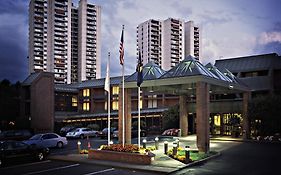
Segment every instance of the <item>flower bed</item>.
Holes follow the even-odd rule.
[[[102,145],[99,150],[90,149],[88,153],[88,158],[91,159],[102,160],[113,161],[130,163],[135,164],[149,165],[153,159],[153,155],[149,154],[148,155],[149,151],[144,149],[139,150],[137,146],[135,145],[124,145],[124,147],[120,144],[113,144],[109,146],[105,145]]]
[[[190,153],[190,160],[188,161],[189,163],[192,162],[200,160],[210,156],[216,154],[216,152],[212,152],[212,151],[209,153],[208,154],[199,152],[198,150],[191,150]],[[186,163],[185,149],[184,151],[184,149],[179,147],[177,150],[177,154],[175,155],[173,155],[173,149],[168,150],[168,156],[182,162],[182,163]]]

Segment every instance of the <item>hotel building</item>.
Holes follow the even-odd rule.
[[[74,6],[70,0],[31,0],[29,6],[29,73],[41,71],[54,72],[54,82],[62,84],[93,79],[100,78],[100,26],[100,6],[93,5],[87,3],[87,0],[80,0],[78,8]],[[84,48],[83,50],[78,48]]]
[[[151,19],[142,23],[138,25],[137,30],[137,50],[139,50],[141,54],[144,64],[148,63],[149,61],[153,61],[163,69],[168,70],[184,59],[186,57],[190,55],[195,56],[198,60],[201,50],[200,44],[201,46],[200,38],[201,40],[200,34],[199,27],[194,25],[192,21],[186,22],[180,19],[169,18],[163,21],[159,20]]]

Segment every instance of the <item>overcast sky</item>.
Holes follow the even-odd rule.
[[[125,46],[125,70],[126,74],[130,74],[135,71],[136,61],[136,29],[137,25],[149,19],[158,19],[163,20],[170,17],[177,18],[187,21],[192,20],[201,27],[202,39],[202,56],[200,59],[203,64],[210,62],[213,63],[217,59],[276,52],[281,55],[281,0],[237,0],[233,1],[227,0],[88,0],[89,2],[102,6],[102,77],[104,77],[106,69],[107,52],[111,51],[111,76],[117,76],[121,74],[121,68],[119,62],[119,46],[122,24],[125,24],[124,48]],[[27,59],[28,53],[28,8],[29,0],[0,0],[0,80],[6,78],[13,82],[22,81],[28,76],[28,63]],[[73,0],[74,4],[77,4],[78,0]]]

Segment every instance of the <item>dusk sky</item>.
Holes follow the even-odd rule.
[[[102,25],[102,77],[104,77],[106,69],[107,52],[111,51],[111,76],[116,76],[121,75],[121,67],[119,63],[119,46],[122,24],[125,24],[124,48],[125,46],[125,73],[130,74],[135,71],[136,63],[136,29],[137,25],[149,19],[158,19],[163,20],[170,17],[177,18],[187,21],[192,20],[201,27],[202,45],[202,56],[200,59],[203,64],[212,63],[217,59],[276,52],[281,55],[281,0],[237,0],[233,1],[227,0],[127,0],[87,0],[92,3],[102,6],[102,15],[101,19]],[[13,82],[22,81],[28,76],[28,10],[29,0],[0,0],[0,81],[6,78]],[[78,0],[73,0],[74,4],[77,4]]]

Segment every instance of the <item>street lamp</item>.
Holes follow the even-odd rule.
[[[155,149],[158,150],[159,148],[159,138],[157,136],[155,139]]]
[[[174,157],[177,153],[177,142],[173,142],[173,155]]]
[[[166,140],[164,143],[164,153],[167,154],[168,152],[168,142]]]
[[[185,146],[185,163],[189,163],[190,161],[190,146]]]
[[[81,150],[81,142],[79,141],[77,141],[78,154],[80,154]]]
[[[147,141],[146,139],[143,139],[143,148],[146,149],[146,145]]]

